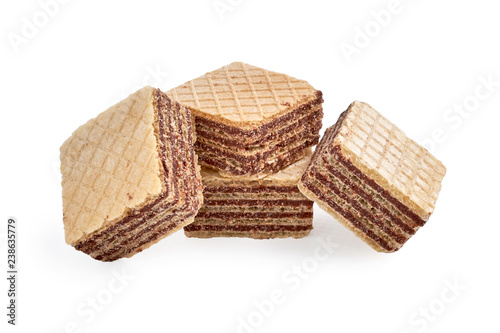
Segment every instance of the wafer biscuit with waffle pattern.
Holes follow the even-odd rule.
[[[195,116],[197,134],[200,139],[195,148],[200,157],[201,164],[220,171],[221,175],[227,177],[237,176],[242,178],[255,179],[264,177],[304,157],[303,150],[318,143],[318,134],[323,114],[321,105],[323,101],[321,92],[315,89],[305,81],[296,79],[287,75],[274,72],[239,62],[235,62],[197,78],[167,92],[173,99],[190,108]],[[284,150],[281,154],[271,156],[270,152],[275,145],[287,146],[300,141],[304,143],[300,148],[300,152],[291,153]],[[213,157],[213,151],[222,149],[232,155],[230,163],[224,163]],[[256,158],[249,160],[244,149],[249,149]],[[285,142],[291,137],[293,142]]]
[[[67,243],[99,260],[109,261],[132,256],[191,222],[202,203],[202,185],[193,144],[195,139],[190,111],[176,103],[172,103],[164,93],[150,87],[145,87],[79,127],[61,147],[61,159],[63,210],[63,218]]]
[[[304,158],[282,170],[267,177],[257,180],[240,180],[221,177],[217,172],[206,168],[202,168],[202,177],[205,188],[204,193],[205,201],[193,223],[184,228],[186,236],[203,238],[216,237],[247,237],[260,239],[282,237],[290,237],[299,238],[308,235],[312,227],[313,203],[300,193],[297,187],[297,182],[305,169],[311,157],[311,153],[308,149]]]
[[[398,128],[366,103],[354,102],[340,117],[336,125],[328,129],[317,148],[310,164],[299,182],[299,188],[304,195],[315,201],[324,209],[376,250],[382,252],[393,252],[398,250],[429,218],[433,211],[446,170],[442,163],[433,156],[424,148],[409,138]]]

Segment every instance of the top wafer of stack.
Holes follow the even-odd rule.
[[[322,116],[322,93],[306,82],[289,76],[239,62],[235,62],[197,78],[167,92],[168,96],[189,108],[195,116],[197,140],[194,146],[201,164],[205,166],[219,171],[220,175],[226,177],[238,177],[246,179],[259,179],[276,172],[304,157],[306,149],[318,143]]]

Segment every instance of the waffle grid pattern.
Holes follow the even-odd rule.
[[[149,195],[158,194],[161,189],[161,181],[158,176],[159,172],[159,163],[154,158],[157,154],[155,137],[151,119],[145,119],[144,115],[148,115],[147,108],[153,106],[143,99],[148,96],[133,96],[129,100],[125,100],[114,107],[78,129],[61,149],[61,167],[63,175],[63,200],[65,216],[70,217],[70,226],[76,226],[80,224],[98,227],[105,221],[118,217],[125,211],[126,207],[133,207],[142,202]],[[152,109],[148,116],[152,117]]]
[[[304,81],[293,78],[284,74],[277,73],[242,63],[234,63],[209,73],[171,90],[166,93],[179,102],[197,110],[199,113],[221,117],[226,120],[237,122],[259,122],[278,114],[290,107],[298,104],[314,95],[316,91],[311,85]]]
[[[356,102],[351,107],[351,111],[348,115],[341,130],[342,144],[359,157],[365,167],[378,173],[391,185],[396,188],[427,212],[432,212],[441,187],[441,182],[445,173],[445,169],[441,162],[434,157],[422,147],[409,138],[398,128],[372,108],[368,104]]]

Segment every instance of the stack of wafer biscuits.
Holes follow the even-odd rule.
[[[293,237],[297,238],[306,236],[312,228],[312,203],[298,191],[297,183],[310,158],[310,147],[317,144],[322,123],[322,93],[305,81],[239,62],[235,62],[197,78],[167,92],[173,99],[190,108],[195,116],[197,140],[195,148],[203,168],[202,174],[205,202],[192,225],[185,228],[186,236],[201,237],[232,236],[258,238]]]
[[[305,81],[296,79],[287,75],[274,72],[239,62],[235,62],[197,78],[167,92],[170,97],[191,109],[195,116],[197,139],[195,146],[201,164],[212,169],[218,170],[221,176],[258,179],[278,171],[302,158],[306,149],[316,144],[319,140],[318,133],[321,127],[323,94]]]
[[[427,222],[433,211],[446,170],[442,163],[366,103],[354,102],[343,112],[335,125],[327,129],[313,155],[310,148],[318,142],[322,119],[322,93],[304,81],[242,63],[232,63],[164,93],[151,87],[141,89],[78,128],[61,146],[63,213],[66,242],[97,260],[110,261],[134,255],[183,227],[188,237],[247,237],[261,239],[284,237],[300,238],[309,234],[312,229],[313,201],[378,252],[396,252]]]
[[[203,200],[201,178],[193,145],[195,140],[190,110],[170,100],[163,92],[146,86],[78,128],[61,147],[61,159],[63,210],[63,218],[67,243],[99,260],[109,261],[132,256],[192,222]]]
[[[247,237],[260,239],[282,237],[290,237],[299,238],[308,235],[312,228],[313,202],[301,194],[297,186],[298,181],[310,160],[311,155],[309,151],[301,160],[272,175],[256,180],[245,180],[221,177],[216,171],[206,168],[202,168],[202,177],[205,188],[203,193],[204,197],[204,204],[195,218],[195,222],[185,227],[185,234],[190,237],[208,238],[213,237]]]
[[[425,149],[409,138],[399,129],[366,103],[354,102],[340,117],[336,125],[328,128],[316,150],[311,161],[299,183],[299,188],[304,195],[318,203],[321,208],[330,214],[376,250],[380,252],[395,252],[421,227],[426,223],[433,211],[446,170],[442,163],[433,156]]]

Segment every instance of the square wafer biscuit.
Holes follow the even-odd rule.
[[[190,111],[176,103],[172,103],[164,93],[146,86],[78,128],[60,148],[62,178],[63,218],[67,243],[99,260],[110,261],[134,255],[191,222],[202,203],[202,185],[193,144],[195,139]]]
[[[290,237],[299,238],[308,235],[312,228],[313,202],[300,193],[297,187],[297,183],[310,160],[311,154],[308,150],[305,157],[277,173],[258,180],[239,180],[221,177],[217,172],[206,168],[202,168],[202,177],[205,187],[204,192],[205,202],[195,218],[195,222],[185,227],[185,234],[189,237],[207,238],[212,237],[246,237],[260,239],[283,237]]]
[[[219,171],[222,176],[231,177],[237,176],[248,179],[257,179],[278,171],[303,157],[305,149],[314,145],[319,141],[319,131],[323,114],[322,107],[322,94],[305,81],[296,79],[287,75],[274,72],[239,62],[235,62],[190,81],[166,93],[175,100],[191,109],[196,119],[197,142],[195,148],[200,158],[201,164]]]
[[[336,125],[327,130],[299,184],[300,191],[341,222],[376,250],[383,252],[393,252],[398,250],[429,218],[433,212],[446,170],[442,163],[433,156],[424,148],[409,138],[398,128],[366,103],[354,102],[340,117]]]

